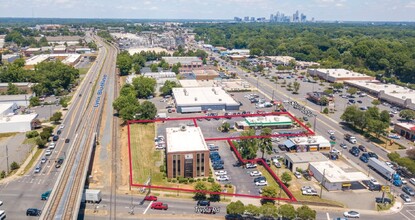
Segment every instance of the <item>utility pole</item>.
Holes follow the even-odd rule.
[[[323,175],[321,183],[320,198],[322,198],[323,184],[324,186],[325,176],[325,170],[324,168]]]
[[[9,173],[9,167],[8,152],[8,147],[6,144],[6,160],[7,172],[7,176]]]
[[[316,122],[317,114],[315,114],[314,119],[313,130],[315,134],[316,132]]]

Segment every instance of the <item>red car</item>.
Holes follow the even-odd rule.
[[[147,196],[143,199],[146,201],[157,201],[157,196]]]
[[[155,202],[151,205],[151,209],[166,210],[168,209],[168,205],[166,204],[161,203],[163,202]]]

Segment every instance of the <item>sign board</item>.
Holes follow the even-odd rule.
[[[384,192],[390,192],[390,186],[384,185],[381,187],[381,190]]]
[[[331,145],[335,145],[337,143],[333,141],[330,141],[330,142]]]

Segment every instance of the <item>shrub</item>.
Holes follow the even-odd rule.
[[[159,168],[161,173],[165,173],[165,166],[164,165],[160,165],[160,167]]]
[[[208,178],[208,182],[209,182],[213,183],[214,181],[214,179],[210,177]]]
[[[328,114],[329,112],[328,108],[326,108],[328,107],[324,108],[323,112],[324,114]]]
[[[0,174],[0,179],[2,179],[6,177],[6,172],[3,170]]]
[[[12,171],[15,170],[19,169],[20,167],[20,165],[16,162],[15,161],[11,163],[10,167]]]
[[[26,137],[29,138],[33,138],[39,136],[39,133],[36,131],[30,131],[26,133]]]
[[[204,177],[202,180],[202,181],[206,181],[208,179]]]
[[[167,182],[171,182],[173,180],[171,178],[167,178]]]
[[[172,183],[176,183],[177,181],[178,180],[174,179],[173,178]]]

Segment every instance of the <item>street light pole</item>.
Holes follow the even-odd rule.
[[[6,163],[7,169],[7,176],[9,173],[9,162],[8,158],[9,160],[8,155],[8,147],[6,144],[6,161],[7,165]]]
[[[325,170],[324,168],[323,175],[321,183],[320,198],[322,198],[323,185],[325,180]]]
[[[313,130],[315,134],[316,132],[316,123],[317,113],[314,118]]]

